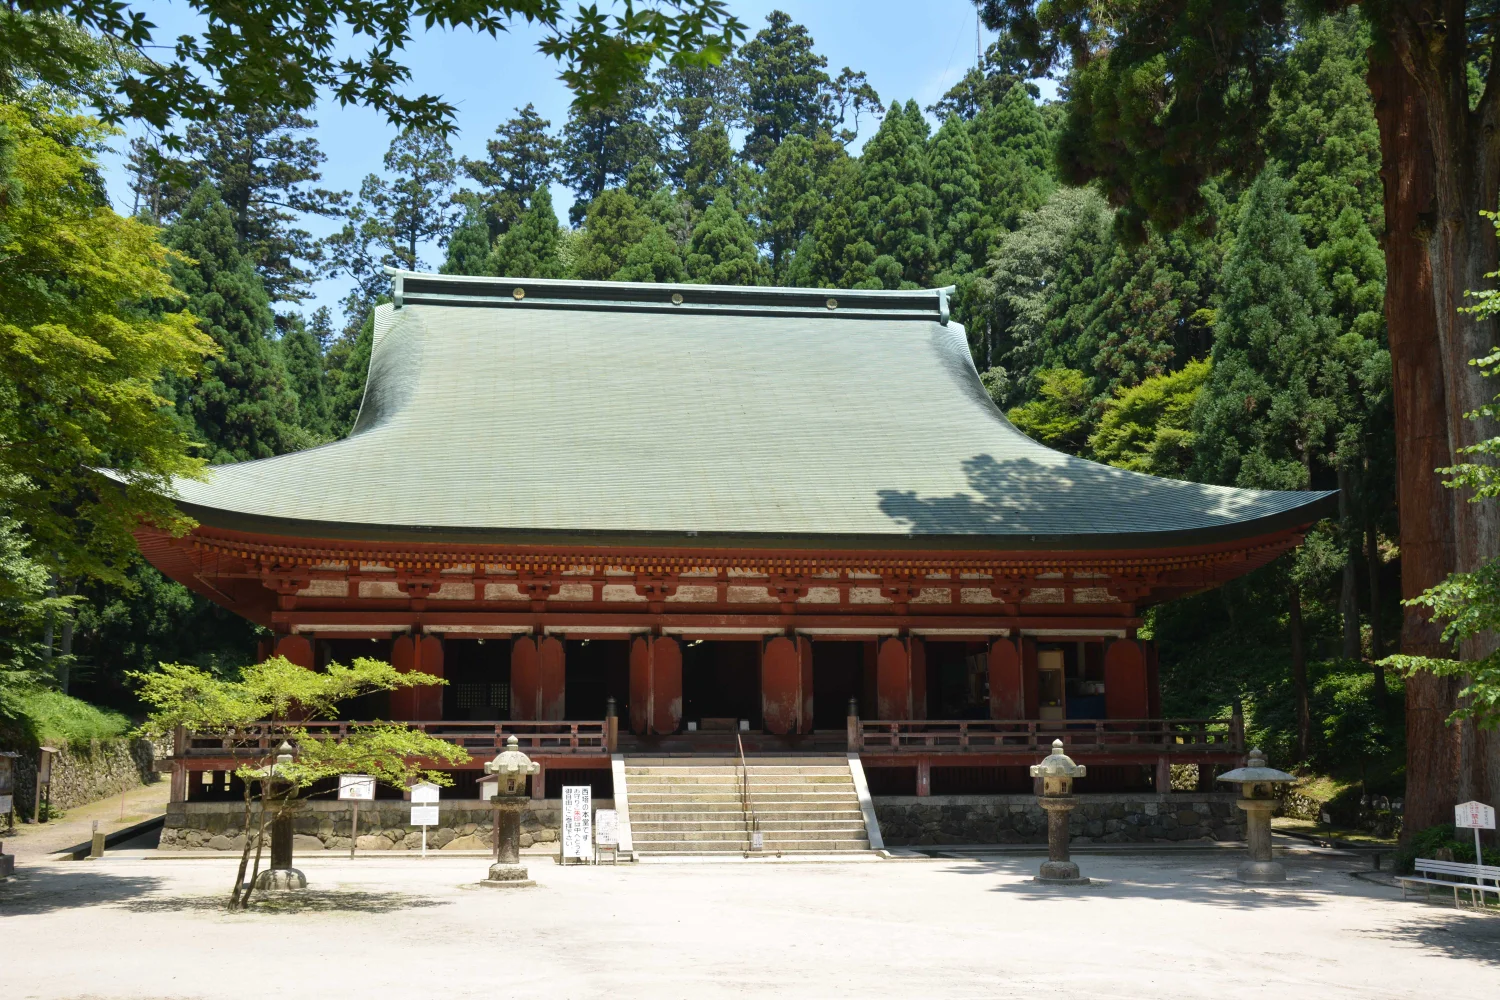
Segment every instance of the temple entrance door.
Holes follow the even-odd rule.
[[[751,641],[689,640],[682,643],[683,719],[698,724],[700,730],[716,727],[737,726],[738,720],[748,720],[751,731],[762,729],[762,699],[760,669],[761,641],[756,639]]]
[[[629,639],[569,639],[566,644],[565,718],[569,720],[597,720],[605,717],[607,699],[612,696],[616,701],[616,710],[621,718],[629,720]]]
[[[813,708],[813,729],[818,730],[843,730],[846,726],[849,700],[864,698],[864,677],[867,659],[864,641],[816,640],[812,642]],[[861,715],[868,711],[873,712],[873,706],[866,710],[861,704]]]

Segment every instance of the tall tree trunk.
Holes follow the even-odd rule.
[[[1307,762],[1310,736],[1310,716],[1306,659],[1303,641],[1302,612],[1300,586],[1294,583],[1289,586],[1289,623],[1291,654],[1291,663],[1297,718],[1297,755],[1299,764]]]
[[[1385,308],[1392,365],[1395,424],[1398,429],[1396,481],[1401,553],[1401,595],[1406,600],[1441,581],[1454,568],[1453,497],[1432,470],[1449,463],[1447,400],[1442,362],[1436,347],[1436,310],[1427,239],[1434,210],[1433,167],[1422,99],[1411,76],[1397,59],[1372,47],[1368,77],[1381,139],[1387,273]],[[1405,680],[1407,753],[1404,831],[1409,834],[1428,826],[1449,821],[1456,798],[1458,758],[1454,733],[1444,722],[1455,706],[1457,683],[1420,672]],[[1439,657],[1450,655],[1437,629],[1419,609],[1404,605],[1400,644],[1403,653]]]
[[[1371,656],[1373,663],[1375,696],[1378,704],[1383,708],[1389,703],[1385,669],[1380,662],[1384,655],[1384,639],[1382,623],[1382,597],[1380,581],[1381,568],[1378,545],[1378,533],[1375,524],[1371,522],[1365,526],[1365,553],[1370,592]]]
[[[1495,321],[1464,311],[1466,292],[1489,287],[1488,273],[1496,268],[1497,244],[1493,222],[1480,214],[1496,210],[1500,186],[1500,82],[1491,76],[1477,105],[1473,109],[1468,76],[1472,69],[1466,6],[1453,0],[1429,2],[1418,5],[1415,18],[1397,20],[1391,47],[1420,89],[1427,142],[1433,162],[1433,221],[1427,233],[1435,303],[1436,331],[1445,382],[1449,455],[1457,461],[1463,448],[1500,434],[1500,423],[1489,417],[1470,418],[1496,394],[1471,361],[1487,355],[1495,345]],[[1473,571],[1500,557],[1500,504],[1467,502],[1471,491],[1459,489],[1453,509],[1454,565],[1461,572]],[[1500,794],[1500,741],[1469,723],[1458,727],[1459,748],[1457,797],[1491,799]],[[1487,632],[1463,641],[1458,654],[1462,660],[1478,660],[1500,648],[1500,637]]]
[[[1346,660],[1359,660],[1361,651],[1361,637],[1357,591],[1357,566],[1359,558],[1359,535],[1350,512],[1351,506],[1352,478],[1346,466],[1341,464],[1338,469],[1340,535],[1347,551],[1342,572],[1340,607],[1342,619],[1342,658]]]

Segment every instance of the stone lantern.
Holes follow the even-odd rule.
[[[517,737],[511,734],[504,750],[484,766],[484,771],[496,778],[496,794],[490,798],[495,807],[495,859],[489,870],[488,876],[481,884],[496,887],[524,887],[534,885],[525,867],[519,864],[520,817],[529,799],[526,788],[527,777],[540,773],[540,766],[520,750]]]
[[[1081,876],[1078,866],[1070,860],[1069,843],[1069,816],[1076,804],[1072,789],[1074,779],[1085,776],[1087,767],[1076,763],[1063,752],[1064,746],[1060,738],[1052,743],[1052,753],[1040,763],[1030,767],[1031,777],[1042,779],[1042,790],[1037,803],[1047,812],[1049,860],[1041,865],[1039,874],[1033,881],[1051,884],[1075,885],[1088,884],[1089,878]]]
[[[1276,807],[1275,785],[1297,780],[1293,775],[1267,766],[1264,754],[1257,748],[1250,751],[1247,766],[1232,770],[1220,776],[1217,780],[1240,785],[1240,798],[1237,804],[1246,814],[1246,835],[1249,857],[1237,870],[1237,877],[1240,881],[1254,883],[1284,882],[1286,875],[1284,867],[1273,859],[1271,836],[1271,814]]]
[[[255,882],[256,889],[298,890],[306,888],[307,881],[303,873],[292,866],[294,835],[291,806],[298,793],[295,784],[278,776],[277,768],[293,763],[293,747],[283,740],[273,764],[259,772],[263,787],[263,808],[277,810],[271,822],[271,854],[270,867],[259,874]]]

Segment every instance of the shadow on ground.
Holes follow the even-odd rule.
[[[1060,895],[1182,901],[1243,910],[1288,907],[1315,907],[1336,896],[1361,895],[1389,898],[1397,891],[1369,884],[1354,886],[1329,881],[1342,873],[1340,869],[1288,864],[1289,881],[1279,885],[1255,886],[1238,882],[1232,877],[1238,860],[1206,862],[1175,859],[1173,866],[1119,862],[1090,866],[1088,856],[1074,856],[1084,875],[1102,880],[1082,886],[1045,886],[1032,882],[1041,858],[1019,858],[998,860],[970,859],[946,869],[957,874],[1022,878],[1027,881],[1005,881],[990,890],[1028,900],[1055,899]]]
[[[1450,958],[1477,961],[1500,967],[1500,916],[1488,913],[1441,911],[1435,903],[1423,906],[1422,919],[1380,929],[1360,932],[1366,937],[1399,946],[1438,951]],[[1413,906],[1422,905],[1414,901]]]
[[[0,884],[0,917],[15,915],[31,915],[138,899],[160,888],[165,880],[154,876],[118,874],[100,871],[81,863],[76,866],[24,868]]]
[[[309,889],[298,891],[252,896],[248,913],[319,913],[340,912],[377,914],[450,905],[449,901],[402,893]],[[226,895],[188,896],[178,897],[156,896],[132,900],[123,903],[121,908],[138,913],[202,912],[225,911]]]

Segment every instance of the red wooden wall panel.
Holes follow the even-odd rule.
[[[678,640],[670,636],[654,637],[651,642],[652,682],[652,726],[654,732],[665,735],[676,732],[681,721],[683,705],[682,684],[682,655]]]
[[[992,719],[1022,719],[1026,717],[1026,708],[1020,654],[1015,643],[1007,638],[997,638],[991,643],[988,660],[990,695],[990,715]]]
[[[538,646],[540,699],[539,720],[558,721],[565,719],[565,645],[558,637],[549,635],[539,639]]]
[[[799,635],[796,640],[800,667],[802,698],[800,733],[813,733],[813,699],[814,695],[812,641],[808,637]]]
[[[283,657],[296,665],[311,669],[315,668],[313,649],[311,641],[305,635],[286,635],[277,640],[275,646],[275,654]]]
[[[877,656],[877,704],[878,718],[882,720],[905,720],[911,718],[911,663],[909,650],[905,641],[895,636],[880,640]]]
[[[1150,711],[1146,656],[1139,643],[1130,639],[1120,639],[1111,643],[1106,650],[1104,663],[1106,716],[1111,719],[1146,719]]]
[[[541,683],[538,651],[535,639],[530,636],[519,636],[514,640],[511,651],[511,719],[519,721],[537,721],[540,710]]]
[[[761,668],[763,724],[767,732],[780,735],[798,732],[801,699],[801,660],[794,642],[785,636],[775,636],[763,643]]]
[[[631,641],[629,665],[629,723],[631,732],[637,735],[648,734],[651,717],[652,687],[650,638],[638,635]]]

